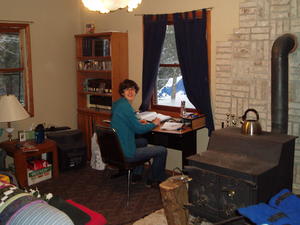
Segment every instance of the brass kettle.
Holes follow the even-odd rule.
[[[243,122],[242,123],[242,134],[253,136],[254,135],[260,135],[262,131],[261,126],[259,122],[259,116],[258,112],[254,109],[250,108],[251,109],[247,109],[242,117]],[[247,117],[247,113],[250,112],[254,112],[256,115],[256,120],[248,120]]]

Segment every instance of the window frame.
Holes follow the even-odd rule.
[[[20,40],[20,48],[21,50],[20,55],[20,59],[21,65],[17,68],[0,68],[0,72],[6,73],[13,72],[23,72],[24,88],[24,103],[25,103],[24,107],[31,117],[34,115],[33,89],[32,82],[32,63],[31,54],[30,31],[30,24],[14,23],[0,23],[0,33],[18,33]],[[21,33],[24,31],[24,34]]]
[[[207,10],[206,14],[207,18],[206,27],[207,40],[208,60],[208,75],[209,83],[210,85],[211,57],[211,11]],[[157,101],[155,95],[157,92],[157,87],[156,84],[152,95],[151,102],[150,106],[152,110],[166,112],[180,112],[180,107],[176,106],[172,106],[158,105],[156,103]],[[173,15],[174,14],[168,14],[167,17],[167,25],[172,25],[174,24]],[[159,67],[180,67],[180,64],[159,64]],[[196,11],[196,16],[199,18],[203,17],[202,16],[202,12],[203,11],[200,10]],[[192,112],[197,112],[197,109],[187,108],[187,111]],[[188,12],[188,17],[191,19],[193,15],[192,12]],[[184,14],[183,12],[182,15]]]

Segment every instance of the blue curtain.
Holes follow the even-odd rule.
[[[196,18],[196,11],[192,11],[192,18],[188,18],[188,13],[177,13],[173,15],[177,52],[185,88],[188,97],[190,101],[195,107],[197,111],[206,115],[206,125],[209,131],[209,136],[214,129],[214,125],[211,106],[210,93],[208,75],[208,56],[206,34],[206,10],[203,8],[201,18]]]
[[[149,109],[149,107],[155,86],[156,79],[159,67],[160,57],[165,36],[167,21],[167,15],[144,15],[143,19],[144,21],[144,43],[143,66],[142,89],[142,103],[140,107],[140,111],[145,111]]]

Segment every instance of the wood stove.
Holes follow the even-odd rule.
[[[213,222],[218,222],[233,217],[237,215],[237,208],[268,201],[271,197],[284,188],[292,189],[295,140],[296,137],[284,134],[265,132],[257,136],[249,136],[241,134],[240,128],[224,128],[213,132],[210,138],[207,151],[188,157],[188,165],[184,169],[193,180],[189,184],[189,201],[191,205],[188,207],[192,215],[198,217],[205,218]]]

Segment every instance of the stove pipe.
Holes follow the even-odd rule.
[[[288,54],[296,49],[296,37],[291,34],[284,34],[276,39],[272,47],[271,68],[271,116],[272,118],[271,131],[276,133],[280,133],[287,134],[288,128]]]

